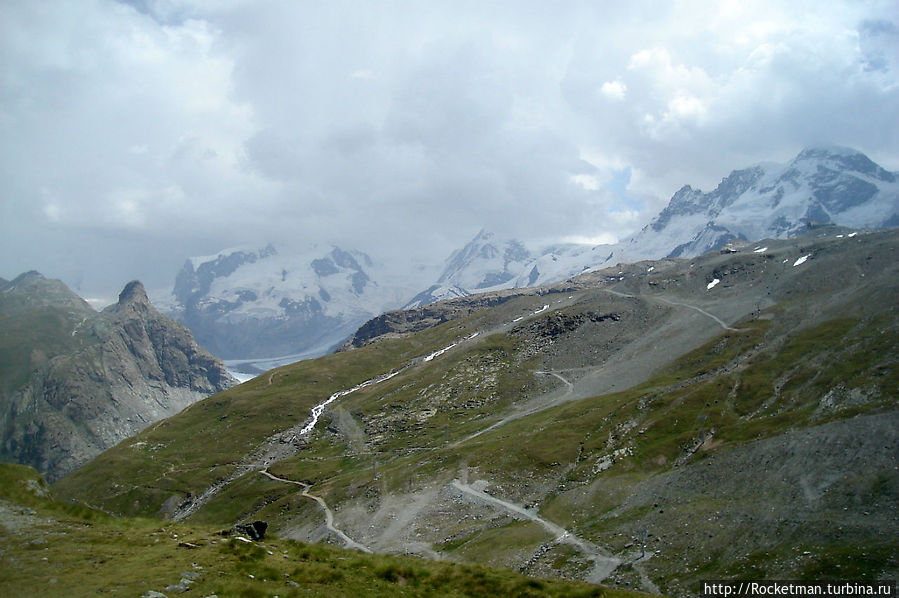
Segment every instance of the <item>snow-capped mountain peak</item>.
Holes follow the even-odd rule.
[[[492,233],[482,231],[467,245],[450,256],[444,273],[435,285],[415,298],[415,305],[478,290],[531,286],[559,281],[588,269],[599,268],[619,263],[667,257],[690,257],[721,248],[736,240],[756,240],[797,235],[816,225],[831,224],[862,228],[899,226],[899,175],[884,169],[857,150],[836,146],[806,148],[787,164],[767,162],[732,171],[709,193],[686,184],[674,194],[665,208],[639,232],[613,245],[590,246],[570,244],[514,253],[515,259],[507,258],[508,247],[522,245],[517,241],[501,241]]]
[[[720,248],[736,240],[748,241],[797,235],[816,225],[831,223],[856,228],[899,226],[899,174],[887,171],[856,150],[839,147],[808,147],[786,164],[762,163],[732,171],[709,193],[686,184],[673,195],[665,208],[639,232],[613,245],[565,244],[537,247],[484,230],[448,257],[439,276],[430,268],[416,268],[405,262],[388,269],[361,252],[331,246],[282,251],[270,245],[262,248],[242,247],[187,261],[176,279],[174,315],[190,326],[196,338],[215,353],[228,358],[270,357],[291,354],[298,358],[320,355],[350,336],[365,320],[398,306],[415,307],[438,300],[500,289],[536,286],[556,282],[589,270],[630,262],[668,257],[690,257]]]
[[[257,249],[243,247],[223,251],[211,256],[188,259],[177,276],[173,291],[174,305],[173,314],[191,328],[201,344],[224,358],[272,358],[277,356],[322,354],[339,343],[367,319],[402,304],[412,289],[402,286],[378,284],[379,268],[368,255],[358,251],[332,247],[311,246],[298,251],[280,252],[272,245]]]
[[[705,193],[687,186],[675,193],[668,205],[647,227],[626,241],[616,252],[617,257],[657,258],[667,256],[692,256],[716,249],[735,239],[753,240],[768,237],[783,237],[797,234],[816,224],[837,224],[854,227],[877,227],[894,225],[899,208],[899,186],[896,174],[887,171],[856,150],[840,147],[814,147],[805,149],[786,165],[767,163],[732,172],[711,192]]]
[[[437,282],[443,284],[452,284],[472,290],[485,289],[506,283],[514,278],[519,266],[531,258],[530,252],[516,239],[498,240],[494,233],[482,229],[473,239],[461,249],[454,252],[448,259],[443,272]]]

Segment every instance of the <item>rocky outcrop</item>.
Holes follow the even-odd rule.
[[[257,541],[264,539],[268,526],[267,522],[260,520],[256,520],[251,523],[241,523],[233,526],[229,532],[229,535],[238,535],[245,536],[252,540]]]
[[[196,344],[188,329],[154,310],[141,283],[134,280],[124,288],[117,303],[97,313],[59,281],[48,280],[34,272],[23,275],[0,288],[0,320],[5,334],[0,338],[0,350],[7,358],[0,372],[0,458],[33,466],[52,482],[78,467],[97,454],[160,419],[173,415],[204,396],[226,389],[235,383],[221,362]]]
[[[338,351],[361,347],[381,337],[388,337],[420,331],[445,322],[469,315],[475,311],[503,303],[517,296],[539,294],[546,290],[534,288],[491,292],[445,300],[412,309],[389,311],[369,320],[358,329],[355,334],[340,347]]]

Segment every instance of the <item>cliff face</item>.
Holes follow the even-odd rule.
[[[3,286],[0,313],[3,331],[0,335],[0,350],[14,358],[0,372],[2,415],[0,421],[0,455],[1,459],[32,465],[51,481],[63,476],[106,449],[160,419],[171,416],[200,399],[235,384],[221,362],[196,344],[187,328],[159,313],[150,304],[143,286],[137,281],[127,284],[117,303],[97,314],[59,281],[51,281],[31,272]]]

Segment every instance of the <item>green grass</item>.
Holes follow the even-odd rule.
[[[190,595],[249,596],[492,596],[627,597],[635,594],[577,582],[531,579],[509,570],[385,555],[371,555],[324,545],[310,545],[271,537],[259,542],[247,543],[218,535],[215,528],[196,524],[162,524],[158,521],[113,517],[84,510],[74,512],[71,507],[33,493],[46,487],[30,467],[0,465],[0,516],[5,525],[0,525],[0,590],[4,595],[91,596],[102,594],[138,596],[151,589],[165,593],[167,587],[191,577]],[[11,512],[28,524],[12,532]]]
[[[67,354],[83,346],[86,341],[90,347],[99,340],[81,335],[76,338],[71,335],[71,330],[80,319],[59,308],[52,306],[40,306],[24,313],[9,313],[5,310],[8,306],[0,303],[0,310],[6,315],[0,319],[0,393],[6,394],[24,385],[34,370],[46,364],[49,359],[57,355]]]
[[[244,384],[196,403],[175,417],[161,422],[105,452],[86,466],[56,483],[54,491],[63,496],[91,496],[91,503],[122,514],[154,516],[168,496],[197,493],[230,473],[243,456],[251,452],[273,432],[306,421],[311,407],[334,393],[401,366],[409,360],[452,342],[465,332],[464,323],[452,322],[404,339],[390,340],[349,352],[336,354],[280,368]],[[145,499],[131,497],[134,491],[147,494]]]

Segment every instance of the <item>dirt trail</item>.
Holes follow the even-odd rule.
[[[334,514],[328,506],[326,502],[320,497],[309,493],[310,486],[304,483],[279,477],[272,474],[266,469],[262,469],[259,473],[275,481],[297,485],[302,488],[301,495],[311,499],[318,503],[324,512],[325,516],[325,524],[328,530],[334,533],[341,541],[345,548],[360,550],[364,552],[371,553],[370,549],[354,540],[348,536],[341,530],[334,526]]]
[[[560,403],[569,400],[574,391],[573,384],[556,371],[535,371],[534,375],[550,375],[557,378],[566,385],[566,389],[561,398],[554,398],[555,393],[551,391],[531,402],[527,405],[520,409],[511,413],[497,422],[477,432],[471,434],[461,439],[449,444],[447,448],[453,448],[506,424],[512,421],[534,414]]]
[[[585,367],[533,372],[537,375],[547,375],[554,376],[567,386],[564,393],[554,390],[534,398],[486,428],[450,444],[451,449],[508,423],[569,401],[626,389],[647,379],[653,370],[664,363],[647,361],[650,348],[655,348],[658,342],[662,342],[695,327],[672,321],[650,332],[641,340],[633,343],[604,362]],[[606,288],[599,289],[615,296],[643,301],[655,301],[692,310],[710,319],[723,329],[729,331],[738,331],[715,315],[694,305],[674,301],[655,295],[634,295]],[[563,372],[577,372],[585,374],[574,383],[563,376]],[[542,308],[518,320],[545,312]],[[508,329],[509,323],[497,327],[496,331]],[[711,331],[705,330],[698,336],[711,335]]]
[[[684,307],[695,311],[713,320],[723,329],[729,331],[740,331],[738,329],[731,327],[718,317],[694,305],[685,303],[672,301],[657,295],[634,295],[621,292],[606,288],[601,288],[607,293],[626,298],[633,298],[645,300],[656,300],[673,306]]]
[[[728,325],[718,317],[696,306],[680,302],[674,302],[659,296],[649,296],[643,298],[646,298],[658,300],[670,305],[675,306],[685,307],[693,310],[712,319],[726,331],[738,331],[741,329],[734,328]]]
[[[573,384],[565,378],[557,371],[535,371],[534,374],[537,375],[550,375],[555,377],[565,384],[567,388],[566,387],[565,395],[566,397],[572,394],[573,390]]]
[[[575,535],[564,528],[542,518],[533,511],[490,495],[456,479],[452,483],[453,487],[482,501],[497,505],[511,512],[524,517],[538,524],[555,536],[555,543],[569,544],[575,547],[589,560],[593,561],[594,565],[586,577],[586,581],[593,583],[601,583],[623,562],[595,544]]]
[[[177,507],[172,515],[172,520],[181,521],[191,516],[222,489],[247,473],[263,470],[273,463],[292,457],[297,451],[301,443],[301,438],[310,434],[317,423],[326,406],[338,399],[360,389],[380,383],[393,377],[405,368],[367,380],[351,388],[333,393],[329,398],[313,407],[311,411],[311,420],[305,420],[291,427],[276,433],[266,439],[251,453],[243,458],[234,471],[228,477],[213,484],[195,497],[189,497]]]

